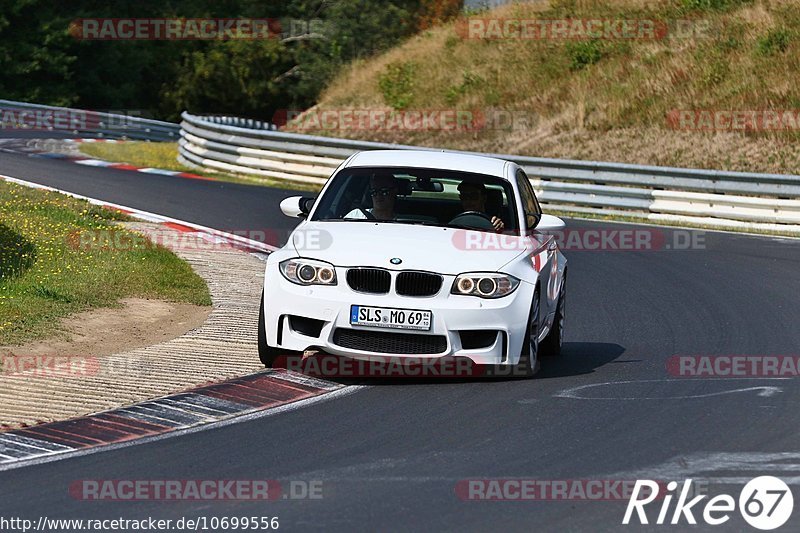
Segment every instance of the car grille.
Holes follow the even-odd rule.
[[[426,296],[432,296],[438,293],[441,287],[443,280],[441,275],[425,272],[406,271],[398,273],[395,288],[398,295],[423,297]]]
[[[388,332],[378,332],[337,328],[334,333],[333,342],[340,347],[356,350],[376,353],[391,354],[439,354],[445,352],[447,348],[447,340],[444,335],[412,334]]]
[[[381,294],[385,294],[389,292],[391,281],[391,275],[387,270],[372,268],[352,268],[347,271],[346,279],[350,288],[357,292]]]

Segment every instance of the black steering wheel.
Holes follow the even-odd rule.
[[[367,219],[370,220],[377,220],[377,219],[374,214],[365,209],[359,207],[359,211],[364,214]]]
[[[484,229],[494,229],[491,217],[485,213],[473,210],[463,212],[454,217],[448,224],[449,225],[467,228]]]

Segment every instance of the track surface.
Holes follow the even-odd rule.
[[[626,503],[570,501],[517,502],[461,501],[453,491],[458,480],[477,478],[595,479],[702,478],[713,484],[721,478],[747,478],[767,473],[788,479],[800,471],[800,388],[795,380],[670,380],[664,364],[671,355],[797,354],[800,343],[800,242],[708,232],[704,249],[627,252],[570,252],[567,338],[563,357],[545,361],[538,379],[524,381],[380,382],[348,396],[285,413],[171,439],[0,473],[0,516],[80,518],[172,518],[206,516],[279,516],[282,531],[335,530],[599,531],[640,528],[620,526]],[[290,228],[292,223],[280,215],[276,203],[291,192],[102,169],[0,153],[0,173],[222,229]],[[69,497],[69,484],[80,479],[241,479],[322,480],[322,500],[264,502],[82,502]],[[577,393],[606,399],[588,400],[559,397],[567,388],[606,383]],[[749,530],[737,513],[718,530]],[[618,229],[622,226],[573,221],[569,227]],[[785,530],[799,530],[800,512],[796,509]],[[732,461],[724,454],[744,454],[751,466]],[[741,482],[721,488],[737,497]],[[762,386],[779,387],[780,391],[744,390]],[[794,453],[779,460],[765,453]],[[800,505],[799,485],[793,485],[796,502]],[[664,526],[668,530],[685,530],[684,526]]]
[[[276,207],[283,198],[297,194],[309,193],[250,186],[231,183],[177,178],[170,176],[84,166],[59,160],[0,152],[0,173],[25,180],[46,184],[67,191],[155,213],[161,214],[227,231],[268,231],[279,240],[286,237],[297,222],[282,215]]]

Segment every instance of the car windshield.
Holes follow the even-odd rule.
[[[437,169],[366,167],[344,168],[333,177],[323,196],[318,201],[312,220],[341,221],[375,221],[405,224],[416,224],[463,228],[487,231],[496,231],[498,226],[492,219],[500,219],[503,232],[516,232],[518,224],[513,191],[508,181],[500,178],[479,174]]]

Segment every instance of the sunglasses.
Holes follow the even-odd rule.
[[[384,187],[382,188],[374,188],[370,190],[370,195],[373,197],[387,197],[391,195],[397,189],[393,187]]]

